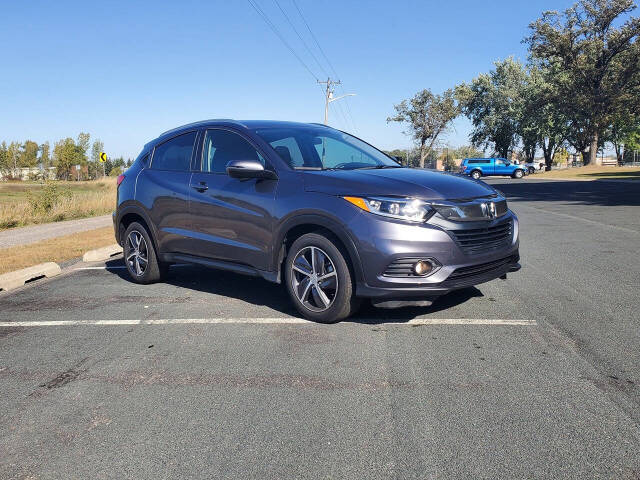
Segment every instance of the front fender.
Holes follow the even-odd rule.
[[[283,246],[287,233],[292,229],[301,225],[316,225],[328,230],[338,238],[346,248],[356,278],[353,280],[360,281],[364,279],[363,271],[361,261],[353,238],[347,227],[344,226],[341,221],[325,212],[319,212],[312,210],[294,213],[290,216],[285,218],[279,223],[274,232],[274,245],[272,259],[272,270],[278,273],[278,277],[280,277],[280,268],[283,258]]]

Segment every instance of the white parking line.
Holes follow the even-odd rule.
[[[315,322],[293,317],[281,317],[279,318],[212,318],[190,319],[152,319],[148,320],[140,319],[106,320],[68,320],[0,322],[0,327],[39,327],[62,326],[97,326],[130,325],[168,325],[193,324],[315,324]],[[449,319],[427,318],[419,318],[406,321],[397,321],[381,322],[377,319],[359,319],[357,323],[382,323],[388,325],[478,325],[501,326],[534,326],[538,323],[534,320],[496,319]],[[348,321],[344,323],[352,323]]]

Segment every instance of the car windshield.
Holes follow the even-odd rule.
[[[295,169],[349,170],[367,168],[398,168],[402,166],[370,145],[352,136],[337,130],[325,127],[304,126],[299,128],[268,128],[258,129],[254,132],[271,145],[282,159]]]

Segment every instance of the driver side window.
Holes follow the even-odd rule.
[[[246,140],[238,134],[227,130],[217,129],[207,130],[203,146],[202,171],[212,173],[226,173],[226,166],[230,161],[239,160],[255,160],[265,165],[265,161],[261,154]]]

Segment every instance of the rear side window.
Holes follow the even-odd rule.
[[[190,170],[190,162],[195,141],[196,136],[196,132],[191,132],[175,137],[157,146],[154,152],[151,168],[160,170],[181,171]]]
[[[241,160],[255,160],[265,165],[265,160],[255,148],[246,140],[240,135],[230,131],[219,129],[207,130],[203,148],[202,171],[213,173],[226,173],[226,166],[230,161]]]

